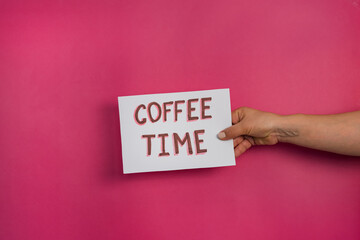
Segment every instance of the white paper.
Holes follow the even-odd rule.
[[[123,169],[124,173],[129,173],[159,171],[227,166],[232,166],[236,164],[235,159],[232,140],[222,141],[217,138],[218,132],[230,126],[231,126],[231,110],[229,89],[213,90],[143,95],[118,97],[120,120],[122,151]],[[190,108],[193,108],[190,115],[190,122],[188,115],[188,99],[199,99],[197,100],[190,100]],[[166,121],[164,121],[164,102],[168,102],[165,107],[166,109]],[[147,142],[151,141],[151,154],[148,155],[149,147]],[[159,110],[160,105],[161,117],[157,122]],[[181,100],[185,101],[185,103],[180,102],[174,103]],[[164,150],[162,147],[162,142],[164,142]],[[198,145],[195,143],[198,138]],[[156,135],[153,139],[151,135]],[[191,145],[191,150],[187,145]],[[178,152],[176,152],[176,144],[177,146]],[[169,134],[167,136],[160,134]],[[177,114],[177,122],[175,120]],[[162,156],[158,155],[162,152]],[[194,117],[199,119],[194,120]]]

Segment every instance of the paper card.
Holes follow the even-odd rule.
[[[231,126],[231,113],[229,89],[212,90],[144,95],[118,97],[123,161],[123,173],[131,173],[201,168],[228,166],[235,165],[235,159],[232,140],[222,141],[217,138],[217,133],[225,128]]]

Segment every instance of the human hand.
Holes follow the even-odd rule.
[[[257,145],[272,145],[280,142],[289,143],[305,147],[341,154],[356,156],[360,156],[360,111],[326,115],[313,115],[303,114],[281,115],[257,110],[245,107],[241,107],[232,112],[232,122],[233,126],[225,129],[218,134],[219,139],[224,140],[233,139],[235,156],[237,157],[243,153],[252,146]]]
[[[221,131],[218,135],[219,139],[226,140],[233,139],[235,156],[237,157],[254,145],[273,145],[279,142],[276,124],[280,117],[281,116],[273,113],[265,112],[250,108],[246,107],[242,107],[237,109],[232,112],[232,126]]]

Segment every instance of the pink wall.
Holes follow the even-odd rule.
[[[122,173],[117,96],[124,95],[223,88],[231,88],[232,107],[247,106],[283,114],[297,113],[326,114],[360,109],[360,0],[300,0],[196,1],[192,0],[128,1],[44,1],[25,3],[18,1],[1,1],[0,9],[0,240],[157,239],[252,239],[256,240],[337,239],[360,239],[360,159],[321,152],[283,144],[271,147],[258,147],[252,149],[237,159],[237,166],[220,168],[126,175]]]

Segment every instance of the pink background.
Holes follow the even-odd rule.
[[[237,159],[237,166],[233,167],[124,175],[122,171],[117,96],[166,92],[230,88],[232,107],[247,106],[283,114],[297,113],[326,114],[360,109],[360,0],[300,0],[196,1],[192,0],[156,1],[43,1],[28,2],[16,1],[0,1],[0,240],[83,239],[265,239],[283,240],[296,239],[360,239],[360,159],[312,150],[285,144],[253,148]]]

